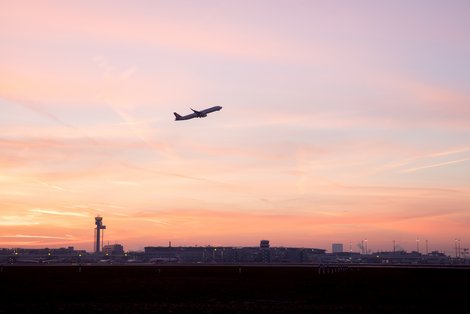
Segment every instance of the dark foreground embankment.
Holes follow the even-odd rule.
[[[420,313],[426,311],[449,313],[468,309],[467,301],[469,288],[470,269],[444,268],[410,268],[356,267],[323,271],[313,266],[290,267],[224,266],[158,266],[2,266],[0,273],[0,313],[106,313],[328,313]]]

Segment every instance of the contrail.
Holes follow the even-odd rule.
[[[415,161],[422,159],[427,159],[437,157],[441,157],[451,155],[468,152],[470,151],[470,148],[466,147],[468,148],[463,148],[451,150],[440,152],[432,153],[424,155],[413,157],[397,162],[384,165],[382,168],[397,168],[405,166]],[[405,172],[408,170],[405,170],[401,172]]]
[[[105,104],[119,116],[130,129],[134,136],[147,145],[151,149],[161,154],[165,153],[168,154],[168,150],[164,147],[157,145],[153,142],[143,133],[141,129],[135,127],[136,125],[140,125],[142,124],[146,126],[147,124],[140,121],[137,121],[118,106],[112,104],[105,95],[101,95],[101,101]],[[137,70],[137,66],[132,66],[125,70],[119,73],[116,73],[117,66],[116,68],[107,58],[103,56],[96,56],[92,59],[97,65],[104,73],[113,76],[108,78],[109,79],[120,81],[125,81],[134,74]]]
[[[93,138],[85,134],[78,128],[62,120],[53,114],[41,108],[41,106],[38,102],[30,100],[22,99],[11,98],[11,97],[0,96],[0,97],[7,101],[15,104],[19,106],[23,107],[36,113],[39,115],[56,122],[61,125],[75,130],[84,138],[89,141],[93,144],[99,147],[99,143]]]
[[[192,180],[200,181],[225,186],[234,186],[231,184],[220,181],[199,177],[190,176],[176,173],[168,172],[144,168],[132,165],[124,162],[120,162],[122,165],[131,169],[147,172],[155,173],[160,175],[167,176],[182,178]]]
[[[58,117],[43,109],[41,107],[37,102],[30,100],[14,98],[10,97],[0,96],[0,97],[8,102],[10,102],[23,107],[36,113],[44,117],[54,121],[64,126],[71,128],[76,128],[71,125],[58,118]]]
[[[54,121],[66,127],[71,128],[81,133],[80,135],[88,140],[98,147],[100,147],[96,140],[84,134],[74,126],[65,122],[49,112],[41,108],[41,106],[35,101],[17,99],[1,96],[0,97],[6,100],[28,109],[44,117]],[[207,182],[214,184],[226,186],[231,186],[231,184],[200,177],[189,176],[181,174],[148,169],[143,168],[131,165],[124,162],[121,162],[124,166],[142,171],[156,173],[162,175],[182,178],[192,180]],[[134,129],[133,131],[134,135],[149,146],[151,148],[158,152],[162,152],[162,150]],[[127,123],[134,123],[136,122],[123,112],[111,106],[110,107]],[[110,155],[107,152],[102,152],[106,155]]]
[[[439,167],[457,163],[465,162],[466,161],[470,161],[470,158],[463,158],[465,159],[461,159],[445,162],[429,165],[418,167],[407,169],[400,172],[404,173],[408,173],[417,171],[425,169]]]
[[[134,127],[135,124],[137,124],[135,120],[131,118],[131,117],[121,110],[117,109],[112,106],[108,105],[112,110],[114,110],[117,115],[128,124],[131,130],[135,136],[143,142],[149,147],[154,150],[161,153],[162,149],[153,143],[144,136],[139,130]]]
[[[470,148],[463,148],[461,149],[457,149],[449,151],[442,152],[436,153],[429,155],[432,157],[437,157],[450,155],[455,154],[466,152],[470,151]]]

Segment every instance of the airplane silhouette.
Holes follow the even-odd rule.
[[[182,116],[175,112],[174,113],[175,117],[175,121],[184,120],[188,120],[194,118],[202,118],[207,116],[207,114],[212,112],[221,110],[223,108],[220,106],[213,106],[215,107],[208,108],[201,111],[193,110],[195,109],[189,108],[194,112],[191,114],[187,114],[189,115]]]

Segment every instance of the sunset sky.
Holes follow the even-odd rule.
[[[455,239],[461,239],[462,247],[470,247],[470,1],[366,1],[277,1],[7,1],[0,1],[0,247],[68,247],[92,251],[94,216],[104,216],[105,242],[122,244],[126,250],[142,250],[144,246],[167,245],[170,240],[174,246],[257,246],[262,239],[270,240],[272,246],[316,247],[331,250],[331,243],[343,243],[346,250],[359,251],[358,243],[367,238],[370,250],[392,250],[393,239],[399,248],[416,251],[416,242],[428,240],[429,249],[453,253]],[[224,108],[201,119],[174,122],[173,111],[182,114],[220,104]]]

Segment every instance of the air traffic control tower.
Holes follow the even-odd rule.
[[[96,217],[95,218],[95,222],[96,226],[95,231],[95,253],[100,253],[103,245],[104,231],[105,228],[106,230],[106,226],[103,225],[103,217],[98,216]],[[103,230],[103,232],[100,231]]]

